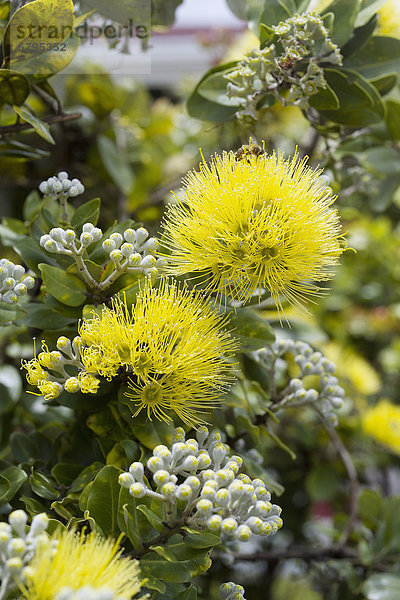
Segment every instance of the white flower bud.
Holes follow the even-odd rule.
[[[135,267],[139,265],[142,259],[141,255],[137,253],[132,253],[134,254],[129,255],[128,260],[128,265],[132,267]]]
[[[91,234],[87,232],[83,232],[80,237],[80,241],[83,247],[88,247],[92,242],[93,244],[93,238]]]
[[[208,468],[212,463],[211,459],[207,451],[200,451],[199,455],[198,456],[198,468],[199,470]]]
[[[181,469],[187,471],[192,471],[197,469],[198,465],[198,460],[195,456],[191,455],[190,455],[185,458],[185,459],[182,464]]]
[[[124,237],[127,242],[133,244],[135,244],[136,240],[136,231],[130,228],[124,231]]]
[[[75,231],[71,230],[73,229],[69,229],[65,231],[64,237],[64,241],[67,246],[72,245],[72,244],[75,240],[76,236]]]
[[[29,533],[29,537],[35,537],[41,534],[47,529],[49,520],[48,516],[44,513],[39,513],[33,517],[33,518]]]
[[[237,529],[238,525],[237,521],[232,517],[224,518],[221,524],[221,529],[222,533],[229,534],[227,533],[232,533]]]
[[[184,442],[185,440],[185,432],[183,428],[179,427],[175,429],[173,438],[173,442]]]
[[[177,487],[175,494],[176,498],[179,500],[186,502],[190,499],[193,493],[191,487],[185,484],[181,484],[181,485]]]
[[[23,564],[21,558],[17,557],[12,557],[14,558],[10,558],[6,561],[6,565],[11,575],[17,575],[20,573]]]
[[[80,194],[79,193],[78,187],[75,185],[71,185],[68,192],[70,197],[75,197]]]
[[[252,532],[256,534],[260,534],[263,528],[263,521],[258,517],[254,517],[254,516],[247,519],[245,524],[250,528]]]
[[[35,280],[34,278],[30,276],[26,276],[21,282],[22,283],[26,286],[28,290],[33,288],[35,284]]]
[[[215,477],[218,483],[222,486],[226,486],[230,484],[234,479],[235,475],[233,471],[229,469],[222,469],[218,471],[217,472],[215,476]]]
[[[10,514],[8,519],[11,526],[17,533],[21,537],[25,537],[25,530],[28,519],[28,515],[22,510],[16,510],[11,513]]]
[[[21,538],[14,538],[12,539],[11,539],[8,545],[7,550],[9,556],[18,556],[22,555],[25,551],[26,546],[24,540]]]
[[[18,281],[24,276],[25,272],[25,270],[23,266],[21,265],[15,265],[13,269],[11,274],[13,278],[17,281]]]
[[[10,290],[5,293],[2,298],[2,301],[8,304],[16,304],[18,301],[18,297],[15,293],[15,292]]]
[[[102,242],[102,247],[105,251],[109,253],[113,250],[116,249],[116,244],[113,239],[112,241],[110,238],[108,238]]]
[[[130,465],[129,470],[130,474],[134,477],[134,479],[138,481],[143,482],[144,471],[144,467],[142,463],[140,462],[135,462]],[[157,470],[156,468],[154,471]]]
[[[85,223],[82,227],[82,232],[89,233],[91,233],[94,227],[94,225],[92,223],[88,222],[89,223]]]
[[[231,500],[231,496],[229,491],[225,488],[218,490],[215,496],[215,502],[217,506],[226,507],[230,504]]]
[[[203,446],[209,434],[209,429],[205,426],[201,426],[197,429],[196,433],[196,437],[198,442],[200,446]]]
[[[156,484],[158,486],[162,485],[168,482],[169,480],[169,472],[163,469],[160,469],[155,472],[153,476],[153,480]]]
[[[155,257],[151,255],[149,255],[144,257],[140,264],[141,268],[146,269],[150,269],[154,267],[155,267],[156,261]]]
[[[233,501],[239,498],[243,495],[244,491],[244,486],[243,482],[237,479],[236,479],[229,485],[228,489],[231,495]]]
[[[77,377],[70,377],[65,381],[64,386],[65,391],[69,393],[74,393],[80,390],[80,387],[79,382]]]
[[[269,502],[271,498],[271,494],[267,491],[265,487],[261,486],[255,489],[255,494],[257,498],[262,499],[267,502]]]
[[[193,476],[188,476],[184,482],[186,485],[190,486],[193,491],[197,491],[200,487],[200,481],[197,477]]]
[[[18,295],[16,296],[21,296],[26,295],[27,291],[27,288],[25,284],[21,283],[18,283],[14,288],[14,292]]]
[[[150,468],[148,469],[154,473],[159,469],[163,469],[164,465],[163,461],[162,459],[158,457],[153,456],[149,458],[147,462],[147,467]]]
[[[68,173],[64,171],[60,171],[62,172],[59,172],[57,176],[59,180],[64,181],[62,180],[68,179]]]
[[[191,438],[185,442],[185,451],[189,454],[196,454],[198,451],[199,447],[198,443],[195,439]]]
[[[135,482],[130,486],[129,491],[130,495],[131,495],[135,498],[141,498],[145,496],[147,491],[145,485],[139,482]]]
[[[142,251],[152,251],[150,252],[156,251],[159,245],[159,243],[157,239],[153,238],[149,238],[145,243],[142,248]]]
[[[119,248],[121,245],[123,241],[123,238],[121,234],[117,232],[115,232],[111,234],[109,239],[113,240],[116,246],[116,248]]]
[[[49,193],[49,189],[48,182],[46,181],[42,181],[39,186],[39,191],[45,195],[46,195]]]
[[[208,517],[212,515],[211,514],[213,509],[213,504],[210,500],[203,498],[196,503],[196,505],[197,511],[204,516]]]
[[[122,252],[118,249],[116,249],[111,252],[110,253],[110,258],[113,262],[118,263],[122,261],[124,257],[123,256]]]
[[[134,253],[134,247],[132,244],[128,243],[124,243],[123,245],[122,243],[121,250],[122,254],[126,257],[128,257],[132,254]]]
[[[216,492],[213,486],[205,485],[202,490],[200,496],[201,494],[201,497],[211,500],[214,500],[216,493]]]
[[[214,480],[215,476],[215,472],[211,469],[209,469],[201,473],[203,481],[208,482],[211,480]],[[216,481],[216,485],[218,485]]]
[[[16,283],[15,279],[11,277],[7,277],[3,282],[3,288],[6,289],[10,290],[13,289],[16,284]]]
[[[102,230],[101,229],[97,227],[93,227],[93,228],[90,233],[91,233],[92,236],[94,241],[96,242],[100,240],[102,238],[103,234]]]
[[[58,350],[69,353],[71,349],[71,341],[65,336],[61,336],[57,339],[57,343],[56,346]]]
[[[214,515],[209,518],[207,522],[207,526],[209,530],[215,532],[219,532],[221,529],[222,521],[222,517],[219,515]]]
[[[170,498],[175,495],[176,490],[176,486],[173,482],[169,482],[164,484],[161,488],[161,492],[165,497]]]
[[[62,191],[64,192],[68,192],[70,189],[72,184],[70,180],[67,178],[62,181]]]
[[[50,253],[59,253],[60,251],[60,246],[54,240],[50,239],[43,244],[42,245],[46,251],[47,251]]]
[[[236,531],[236,537],[239,541],[244,542],[248,541],[250,538],[252,534],[251,530],[247,525],[243,524],[241,525],[240,525]]]
[[[119,475],[119,484],[123,487],[127,489],[129,489],[134,482],[135,482],[134,479],[130,473],[124,472]]]
[[[59,179],[53,178],[53,181],[51,185],[53,193],[55,193],[57,194],[61,192],[63,188],[62,184],[63,183],[58,180]]]
[[[171,455],[171,451],[164,445],[157,445],[153,450],[153,455],[156,456],[160,458],[169,458]]]
[[[141,246],[148,237],[149,233],[148,232],[145,228],[141,227],[136,230],[136,243],[137,247]]]
[[[65,240],[64,239],[64,231],[62,228],[58,227],[59,228],[53,228],[49,233],[50,237],[57,242],[59,242],[63,244]]]

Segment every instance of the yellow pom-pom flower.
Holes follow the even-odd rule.
[[[308,167],[305,160],[299,161],[296,157],[285,160],[282,154],[269,156],[262,152],[225,153],[215,156],[210,164],[201,163],[200,170],[187,174],[181,200],[169,208],[164,222],[169,274],[181,275],[190,273],[212,292],[244,302],[267,289],[276,305],[281,310],[283,297],[293,304],[302,307],[306,297],[321,291],[316,282],[330,279],[333,275],[333,269],[345,247],[337,212],[331,206],[335,199],[331,190],[320,177],[321,172]]]
[[[231,379],[231,367],[221,355],[232,355],[236,346],[229,333],[222,329],[223,322],[199,296],[174,284],[163,281],[159,289],[146,285],[137,298],[136,304],[131,311],[120,301],[114,302],[112,308],[105,307],[100,314],[94,313],[92,318],[82,321],[79,333],[85,345],[81,351],[81,360],[87,372],[102,375],[110,379],[116,375],[119,368],[124,367],[128,374],[130,391],[127,396],[136,409],[134,416],[144,409],[148,418],[155,417],[166,422],[172,421],[168,411],[174,411],[186,424],[194,426],[202,422],[200,414],[216,406],[220,395],[225,391]]]
[[[85,533],[78,534],[71,530],[56,533],[49,539],[37,545],[34,555],[26,572],[27,583],[22,590],[24,598],[28,600],[54,600],[64,587],[76,591],[85,586],[89,586],[95,589],[106,589],[113,592],[115,599],[130,599],[138,593],[141,587],[140,575],[138,562],[129,558],[121,557],[121,550],[117,542],[110,539],[106,539],[95,533],[85,536]]]
[[[387,36],[396,38],[400,38],[400,5],[398,0],[387,0],[378,11],[378,25],[376,34],[382,36]]]
[[[395,453],[400,454],[400,406],[393,404],[387,400],[380,400],[374,407],[367,410],[362,418],[362,423],[364,431],[375,439],[389,448]]]

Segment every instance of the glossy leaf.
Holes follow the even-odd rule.
[[[0,69],[0,97],[2,102],[12,105],[21,106],[29,95],[30,91],[30,85],[28,79],[22,74],[12,70],[4,69]]]
[[[358,52],[354,54],[347,60],[344,63],[345,68],[354,70],[367,79],[373,79],[388,74],[397,73],[400,77],[400,39],[396,39],[384,36],[374,36]]]
[[[107,465],[100,470],[91,484],[85,504],[85,508],[106,536],[111,535],[117,538],[118,534],[118,527],[117,520],[119,496],[121,487],[118,482],[118,477],[122,471],[111,465]]]
[[[331,40],[340,47],[344,45],[348,41],[352,34],[353,30],[361,5],[361,0],[335,0],[320,14],[322,16],[327,13],[334,13],[334,18],[333,27],[331,33]]]
[[[249,308],[241,308],[227,314],[227,323],[226,327],[232,334],[236,338],[240,341],[241,349],[245,351],[254,350],[264,347],[269,343],[273,342],[275,338],[274,334],[268,322],[260,317],[255,311]]]
[[[71,224],[74,229],[79,233],[84,223],[91,223],[96,226],[97,224],[100,213],[100,198],[96,198],[85,203],[78,208],[75,212],[71,220]]]
[[[31,125],[38,135],[51,144],[55,144],[55,140],[51,134],[48,125],[34,115],[28,108],[20,106],[14,106],[15,111],[23,121],[25,121]]]
[[[60,302],[69,306],[76,307],[81,305],[86,299],[86,286],[79,278],[74,275],[69,274],[58,268],[46,264],[40,263],[39,268],[42,276],[43,282],[49,292],[53,296]]]
[[[118,149],[116,143],[110,138],[104,135],[100,135],[98,138],[98,147],[101,159],[108,173],[115,184],[124,194],[128,195],[132,190],[134,183],[134,173],[131,166],[127,160],[125,155]]]

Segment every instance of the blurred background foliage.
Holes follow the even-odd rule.
[[[200,162],[200,147],[205,157],[225,149],[236,149],[251,136],[258,141],[264,140],[268,151],[279,148],[288,153],[309,154],[311,164],[323,167],[338,198],[337,203],[351,249],[344,254],[329,293],[311,308],[312,317],[286,309],[291,326],[280,325],[278,316],[266,302],[259,313],[269,319],[278,333],[307,341],[338,365],[338,378],[349,396],[339,420],[339,432],[354,459],[360,479],[359,520],[350,540],[358,555],[320,560],[306,549],[301,561],[290,558],[291,545],[325,549],[340,536],[350,496],[343,465],[333,452],[327,434],[306,411],[292,410],[274,428],[296,455],[295,459],[269,437],[258,434],[250,426],[241,450],[247,457],[247,471],[257,475],[262,460],[272,480],[286,488],[278,502],[284,507],[285,527],[267,548],[246,546],[243,558],[233,566],[225,555],[217,556],[208,577],[198,581],[201,597],[216,599],[219,581],[232,579],[246,587],[247,600],[348,600],[353,599],[394,600],[400,597],[400,576],[385,584],[385,569],[398,572],[400,549],[400,449],[378,441],[362,428],[366,413],[384,399],[400,406],[400,96],[397,78],[400,71],[400,17],[396,1],[336,0],[331,4],[296,0],[227,1],[227,5],[241,20],[240,31],[201,31],[199,46],[213,68],[238,60],[258,45],[259,24],[276,25],[282,17],[311,8],[345,19],[352,26],[338,44],[347,49],[347,66],[365,74],[365,86],[373,86],[376,97],[371,122],[351,123],[329,111],[275,105],[260,108],[257,119],[249,128],[231,115],[219,119],[218,102],[206,103],[203,114],[193,108],[193,99],[200,77],[189,73],[184,79],[169,87],[146,83],[135,77],[115,77],[96,63],[77,74],[61,73],[31,92],[23,100],[40,122],[52,114],[81,114],[80,119],[66,120],[51,126],[52,143],[31,129],[13,132],[3,129],[15,123],[13,104],[1,98],[0,161],[2,224],[0,228],[2,256],[18,261],[12,247],[24,221],[29,220],[25,198],[44,179],[64,169],[86,185],[85,200],[102,196],[101,227],[130,218],[143,223],[157,234],[166,203],[172,200],[171,190],[179,194],[180,179]],[[18,372],[21,358],[32,357],[32,338],[38,330],[21,326],[0,329],[1,348],[0,387],[5,399],[0,407],[2,452],[0,462],[8,460],[31,467],[31,488],[25,497],[26,507],[32,514],[41,510],[41,498],[58,502],[47,457],[57,436],[52,421],[71,417],[68,407],[43,408],[42,401],[24,392],[19,403],[21,380]],[[183,2],[158,0],[152,3],[153,28],[167,36]],[[81,416],[72,445],[59,450],[63,461],[76,462],[89,434]],[[91,453],[86,462],[104,460],[105,448],[91,440]],[[77,514],[72,497],[58,506],[58,514]],[[0,22],[4,29],[9,17],[7,1],[0,2]],[[126,454],[124,448],[107,448],[109,463]],[[245,392],[255,406],[261,401],[256,387]],[[376,65],[368,70],[368,58],[379,41]],[[18,428],[10,448],[5,445],[9,427]],[[103,425],[94,418],[89,428],[98,433]],[[84,3],[75,3],[76,14],[85,10]],[[346,99],[348,109],[354,109],[354,96]],[[198,119],[209,111],[210,122]],[[214,417],[216,426],[222,425],[217,411]],[[29,452],[40,457],[32,463]],[[362,103],[353,110],[362,114]],[[264,551],[268,559],[257,559]]]

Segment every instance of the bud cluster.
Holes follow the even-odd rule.
[[[85,586],[75,590],[71,588],[64,588],[59,592],[55,598],[55,600],[114,600],[115,598],[114,592],[106,588],[94,588],[90,586]],[[119,596],[118,596],[118,600],[127,600]]]
[[[221,600],[245,600],[244,595],[245,591],[243,587],[232,582],[228,582],[221,585],[219,589]]]
[[[142,273],[156,280],[159,270],[166,262],[164,258],[157,258],[157,250],[159,243],[155,238],[151,237],[145,228],[141,227],[136,230],[129,228],[122,234],[114,232],[102,242],[102,247],[107,253],[113,264],[113,270],[107,279],[98,284],[94,282],[100,289],[106,289],[122,274],[128,272]],[[40,237],[40,245],[50,253],[57,253],[72,256],[80,268],[80,272],[85,275],[86,269],[82,256],[85,250],[92,244],[101,240],[103,236],[102,230],[91,223],[85,223],[82,228],[82,232],[78,239],[73,229],[54,228],[47,234]]]
[[[132,496],[137,499],[148,496],[166,503],[167,514],[172,515],[180,513],[181,523],[201,530],[205,529],[220,535],[222,544],[249,540],[252,534],[267,536],[274,534],[283,524],[280,507],[270,502],[271,496],[261,479],[252,480],[248,475],[238,473],[242,465],[242,459],[238,456],[230,456],[230,447],[222,442],[219,433],[209,434],[207,427],[203,426],[196,431],[196,439],[185,440],[185,431],[181,428],[176,428],[171,449],[163,445],[157,445],[147,463],[147,468],[151,472],[156,491],[151,488],[144,477],[144,465],[139,462],[133,463],[127,472],[120,475],[119,482],[121,486],[127,488]]]
[[[319,352],[315,352],[310,345],[304,342],[287,339],[281,339],[274,342],[271,346],[253,353],[262,366],[270,371],[271,365],[275,365],[277,359],[286,355],[291,355],[300,371],[298,377],[291,379],[288,385],[281,394],[283,398],[278,406],[296,406],[315,403],[332,425],[336,426],[338,421],[336,411],[343,406],[344,391],[342,387],[338,385],[338,380],[334,375],[336,368],[335,364]],[[303,379],[310,375],[317,376],[319,380],[318,390],[313,388],[306,388]]]
[[[29,576],[31,567],[30,568],[29,563],[33,556],[37,546],[44,543],[48,545],[48,536],[44,533],[48,525],[48,516],[44,513],[38,514],[34,516],[28,532],[27,527],[28,515],[22,510],[16,510],[9,515],[8,522],[0,522],[0,597],[4,598],[9,591],[16,587],[16,582],[25,582]]]
[[[9,260],[2,258],[0,261],[0,301],[10,304],[17,304],[19,297],[26,295],[28,290],[34,287],[35,283],[34,278],[26,274],[24,267],[20,265],[16,265]]]
[[[105,239],[102,244],[103,249],[108,253],[115,266],[115,270],[122,272],[127,271],[140,271],[147,275],[152,275],[157,278],[159,268],[163,266],[166,262],[164,258],[157,258],[157,251],[159,244],[158,240],[153,237],[149,237],[149,233],[143,226],[136,230],[129,228],[124,231],[122,236],[119,232],[112,233],[109,238]]]
[[[83,393],[96,393],[101,382],[90,373],[86,372],[85,368],[81,361],[81,353],[86,346],[80,337],[76,336],[72,341],[64,336],[60,336],[57,341],[57,351],[49,351],[48,347],[43,343],[42,350],[33,360],[23,362],[22,365],[27,371],[27,380],[29,384],[37,387],[46,400],[51,400],[59,397],[64,390],[70,393],[74,393],[80,391]],[[77,370],[76,376],[70,376],[65,369],[68,364]]]
[[[63,171],[56,176],[51,177],[48,179],[41,182],[39,186],[40,192],[47,196],[59,199],[60,198],[64,200],[83,194],[85,189],[80,180],[75,178],[71,180],[68,177],[68,173]]]
[[[239,101],[240,107],[236,114],[240,120],[256,120],[257,103],[268,94],[272,94],[284,105],[294,105],[303,109],[308,108],[309,98],[318,92],[318,88],[326,88],[326,82],[320,63],[342,64],[342,58],[339,49],[331,40],[321,18],[314,13],[306,13],[302,15],[295,15],[273,27],[274,41],[260,50],[256,49],[249,53],[238,65],[235,69],[224,76],[228,81],[226,93],[228,97]]]

